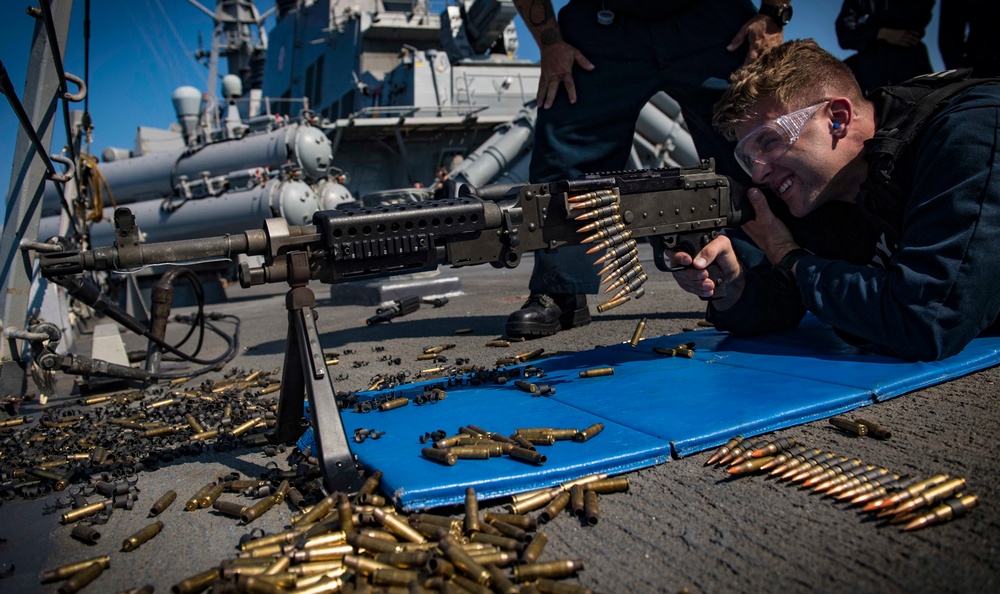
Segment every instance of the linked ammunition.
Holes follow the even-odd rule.
[[[978,504],[978,500],[977,496],[973,494],[969,494],[951,499],[925,513],[914,518],[904,526],[903,530],[910,531],[946,522],[963,516]]]
[[[568,198],[566,202],[570,203],[570,210],[580,210],[598,208],[618,202],[618,196],[611,190],[606,190],[602,192],[591,192],[577,196]]]
[[[620,236],[619,244],[629,238],[624,236],[625,229],[621,221],[620,215],[612,215],[614,216],[602,219],[583,226],[576,232],[581,233],[595,232],[581,240],[581,244],[593,243],[602,240],[611,239]],[[601,250],[615,244],[610,243]]]
[[[766,464],[773,460],[773,456],[766,456],[768,457],[757,458],[753,458],[731,465],[726,469],[728,474],[735,475],[757,472]]]
[[[829,423],[843,430],[860,436],[864,436],[868,434],[868,427],[844,417],[836,416],[829,419]]]
[[[642,264],[634,263],[622,272],[620,272],[614,280],[605,288],[604,293],[609,293],[619,288],[627,285],[633,288],[629,292],[639,285],[632,286],[632,282],[636,280],[641,276],[646,276],[643,272]]]
[[[611,367],[603,367],[601,368],[597,368],[586,370],[579,372],[579,378],[587,378],[607,376],[614,374],[614,369]]]
[[[595,266],[607,262],[616,260],[636,249],[637,243],[635,239],[629,239],[620,244],[609,248],[608,249],[604,256],[597,259],[594,263]]]
[[[813,448],[791,456],[788,460],[771,468],[770,473],[771,476],[781,476],[789,470],[801,465],[805,461],[810,460],[824,453],[822,449]]]
[[[586,253],[591,254],[616,246],[623,244],[632,239],[632,235],[631,231],[623,231],[621,224],[611,228],[607,228],[581,241],[583,244],[592,242],[603,237],[607,238],[588,249]]]
[[[966,483],[964,478],[959,477],[929,488],[910,500],[899,504],[896,508],[887,509],[880,513],[879,517],[892,515],[897,516],[915,511],[932,504],[940,500],[955,494],[965,487]]]
[[[573,441],[580,443],[585,442],[599,434],[604,428],[604,423],[596,423],[578,432],[572,437]]]
[[[705,463],[705,467],[716,463],[727,454],[736,445],[743,439],[741,436],[737,436],[732,438],[725,444],[717,449],[709,458]]]
[[[158,534],[164,526],[163,521],[157,521],[145,527],[123,541],[122,547],[122,551],[127,552],[131,552]]]
[[[889,439],[891,436],[891,431],[873,422],[860,418],[856,418],[854,422],[859,425],[864,426],[867,430],[867,434],[878,439]]]
[[[106,567],[99,562],[94,562],[75,573],[66,580],[57,590],[58,594],[74,594],[98,578],[103,572]]]
[[[754,446],[760,442],[760,438],[754,437],[745,438],[735,445],[725,454],[718,460],[718,464],[723,465],[727,465],[743,453],[743,452],[752,450]]]
[[[941,484],[950,479],[947,474],[937,474],[929,478],[919,481],[908,487],[884,498],[867,503],[862,509],[867,512],[890,508],[910,499],[930,488]]]
[[[527,564],[514,567],[514,577],[516,581],[521,582],[531,581],[542,578],[561,578],[571,576],[584,569],[584,564],[582,560],[573,560],[567,559],[543,563]]]
[[[794,447],[797,443],[796,439],[791,437],[785,437],[772,441],[765,445],[754,449],[750,452],[750,456],[756,458],[767,456],[771,456]]]

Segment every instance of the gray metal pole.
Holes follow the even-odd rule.
[[[22,240],[36,240],[40,214],[40,208],[47,171],[42,156],[37,153],[25,131],[20,129],[15,143],[14,158],[3,229],[0,239],[0,321],[5,329],[23,330],[26,320],[32,272],[32,260],[29,254],[18,249]],[[39,19],[35,25],[22,103],[44,146],[50,146],[58,101],[59,78],[43,23]],[[5,336],[0,341],[0,395],[23,395],[27,388],[27,375],[19,344]],[[73,0],[50,0],[58,47],[62,52],[66,46]]]

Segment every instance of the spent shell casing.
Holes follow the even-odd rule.
[[[614,374],[614,369],[611,367],[602,367],[600,368],[595,368],[586,370],[579,372],[579,378],[589,378],[607,376]]]
[[[179,582],[172,587],[171,591],[176,594],[196,594],[206,589],[210,586],[217,580],[221,579],[221,573],[219,567],[214,567],[184,579]]]
[[[520,565],[513,568],[515,581],[524,582],[531,581],[542,578],[562,578],[569,577],[584,569],[584,564],[582,560],[574,560],[567,559],[540,563]]]
[[[512,513],[525,513],[543,508],[549,504],[563,493],[557,489],[549,489],[509,504],[510,509]],[[568,503],[568,492],[566,492],[566,503]]]
[[[158,534],[164,526],[163,521],[157,520],[157,521],[143,528],[123,541],[122,547],[122,551],[127,552],[133,551],[146,542]]]
[[[629,239],[618,245],[607,248],[607,252],[593,263],[597,265],[607,262],[616,260],[637,249],[637,242],[633,239]]]
[[[78,524],[72,529],[71,536],[89,544],[97,544],[101,537],[101,532],[92,525]]]
[[[242,519],[243,514],[246,509],[244,505],[234,502],[222,500],[216,500],[212,505],[213,509],[223,514],[228,516]]]
[[[273,494],[260,499],[252,505],[246,507],[243,511],[241,518],[244,524],[249,524],[272,508],[277,503],[278,499]]]
[[[454,466],[458,459],[457,455],[451,452],[449,448],[423,448],[421,451],[422,456],[428,459],[447,465]]]
[[[903,530],[910,531],[946,522],[963,516],[978,504],[978,497],[974,494],[969,494],[945,501],[944,503],[917,517],[912,520],[904,526]]]
[[[842,430],[861,436],[867,435],[869,429],[864,425],[860,424],[845,417],[839,416],[829,418],[829,423]]]
[[[520,555],[520,561],[524,564],[534,564],[541,555],[548,542],[547,536],[540,532],[535,534],[531,541],[525,546]]]
[[[483,516],[484,521],[488,523],[495,522],[503,522],[520,528],[527,531],[532,531],[536,530],[538,524],[537,519],[527,515],[521,514],[515,514],[495,512],[485,512]]]
[[[569,506],[574,516],[581,519],[584,515],[584,486],[579,484],[571,486],[570,491],[570,502]]]
[[[573,441],[580,443],[586,442],[600,433],[604,428],[604,424],[599,422],[589,426],[575,434],[573,437]]]
[[[193,496],[185,503],[185,511],[193,511],[200,508],[200,500],[204,497],[211,491],[216,484],[214,481],[204,486]]]
[[[95,563],[99,564],[102,568],[106,569],[110,567],[110,555],[102,555],[71,563],[41,573],[39,579],[42,584],[65,580],[89,566]]]
[[[625,492],[629,491],[630,485],[627,477],[621,477],[607,478],[583,484],[584,489],[592,491],[601,494]]]
[[[632,298],[629,296],[626,296],[615,299],[612,299],[606,302],[602,303],[597,306],[597,310],[599,313],[603,313],[609,310],[624,304]]]
[[[382,508],[376,508],[373,512],[374,519],[391,533],[409,542],[420,544],[427,542],[427,538],[415,530],[404,520],[395,514],[387,513]]]
[[[61,523],[65,524],[69,524],[83,518],[95,515],[105,510],[110,510],[114,502],[110,499],[102,499],[102,500],[90,503],[80,508],[74,509],[61,515]]]
[[[450,536],[443,534],[439,541],[439,548],[444,554],[447,560],[455,566],[455,568],[478,584],[484,585],[490,582],[490,573],[481,564],[476,561]]]
[[[516,380],[514,383],[516,387],[523,391],[530,393],[536,393],[539,389],[538,385],[524,380]]]
[[[647,320],[645,317],[640,319],[635,329],[632,337],[629,342],[629,345],[633,348],[637,347],[642,337],[644,331],[647,324]]]
[[[354,509],[346,493],[337,493],[336,504],[337,515],[340,521],[340,529],[348,534],[353,531],[355,527],[354,520]]]
[[[473,487],[467,487],[465,495],[465,506],[464,527],[465,533],[470,533],[479,530],[480,525],[479,514],[479,508],[475,490]]]
[[[509,449],[506,453],[509,457],[522,461],[528,462],[537,465],[543,465],[547,461],[547,457],[539,452],[515,446]]]
[[[887,439],[891,438],[891,431],[873,422],[860,418],[856,418],[854,422],[862,426],[866,427],[869,436],[879,439]]]
[[[68,578],[57,590],[58,594],[74,594],[81,590],[99,577],[106,568],[99,562],[93,562]]]
[[[562,492],[548,503],[541,511],[538,516],[538,521],[543,524],[551,521],[570,504],[571,496],[570,492]]]
[[[583,516],[589,525],[593,526],[597,524],[600,516],[598,498],[597,492],[589,489],[584,491],[584,505]]]
[[[391,410],[405,406],[409,404],[409,398],[405,397],[398,397],[390,400],[379,405],[378,410],[382,412]]]

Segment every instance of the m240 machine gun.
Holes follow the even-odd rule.
[[[308,285],[310,280],[331,283],[431,269],[443,263],[457,267],[484,264],[502,268],[516,268],[525,252],[591,243],[590,253],[607,251],[599,260],[619,291],[598,309],[602,311],[641,296],[646,275],[637,262],[636,241],[647,237],[653,245],[656,267],[669,272],[666,250],[696,252],[725,229],[749,220],[751,211],[729,178],[715,173],[713,161],[707,159],[700,166],[588,175],[577,179],[548,183],[474,188],[466,185],[453,187],[448,198],[424,202],[315,213],[312,226],[289,226],[281,217],[267,220],[262,229],[221,237],[143,245],[127,209],[116,212],[116,245],[79,252],[42,253],[41,272],[48,278],[61,278],[87,271],[120,270],[213,257],[262,256],[263,265],[240,264],[239,276],[242,287],[286,281],[290,287],[286,297],[288,327],[276,429],[269,437],[274,443],[292,443],[304,433],[304,396],[309,394],[312,422],[326,487],[331,491],[355,491],[360,482],[336,404],[332,381],[325,365],[314,314],[315,297]]]

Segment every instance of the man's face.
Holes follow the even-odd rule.
[[[803,217],[830,200],[845,198],[836,189],[835,178],[845,164],[845,151],[836,151],[838,139],[833,131],[828,102],[817,103],[810,107],[790,114],[788,109],[769,99],[760,101],[750,110],[754,117],[737,127],[737,132],[745,151],[742,159],[738,148],[738,157],[750,171],[753,181],[769,187],[785,202],[793,216]],[[801,115],[790,124],[787,116],[797,114]],[[773,135],[774,130],[781,131],[781,135]]]

